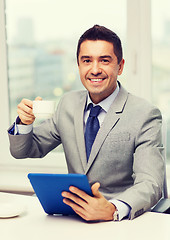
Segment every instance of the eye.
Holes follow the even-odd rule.
[[[105,64],[108,64],[109,62],[109,60],[107,59],[102,59],[101,62]]]
[[[84,59],[83,62],[86,63],[90,63],[91,62],[90,59]]]

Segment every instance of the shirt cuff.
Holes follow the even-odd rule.
[[[25,125],[19,124],[20,122],[20,118],[18,117],[17,116],[16,120],[9,131],[8,131],[10,134],[15,135],[27,134],[31,132],[33,128],[33,123],[29,125]]]
[[[119,221],[123,219],[123,218],[128,216],[130,212],[131,208],[125,203],[121,201],[114,199],[112,199],[108,201],[115,205],[118,211],[119,219]]]
[[[18,134],[27,134],[31,132],[33,128],[33,124],[27,125],[17,124],[16,126],[18,130]]]

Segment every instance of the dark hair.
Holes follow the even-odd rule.
[[[109,42],[113,44],[114,54],[116,55],[119,64],[122,59],[123,54],[122,51],[122,47],[120,38],[112,31],[103,26],[95,25],[93,27],[84,32],[84,33],[80,38],[78,42],[77,49],[77,62],[79,63],[78,59],[80,50],[80,47],[83,42],[87,40],[94,40],[92,41],[99,40],[103,40]]]

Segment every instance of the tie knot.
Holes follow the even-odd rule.
[[[89,106],[91,108],[89,116],[92,117],[97,117],[101,109],[101,106],[98,105],[94,107],[93,106],[91,103]]]

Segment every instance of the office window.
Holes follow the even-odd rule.
[[[126,0],[117,1],[109,0],[100,3],[96,0],[92,1],[88,0],[83,3],[78,0],[65,1],[47,0],[6,0],[6,29],[7,33],[8,61],[9,102],[10,114],[10,123],[14,122],[17,115],[17,106],[23,97],[34,101],[36,96],[40,96],[45,100],[54,100],[57,104],[62,95],[68,91],[82,89],[83,87],[80,80],[76,60],[76,48],[78,39],[83,32],[95,24],[103,25],[111,29],[117,33],[124,43],[126,38]],[[52,152],[64,152],[61,145]],[[39,124],[39,120],[35,120],[35,124]]]
[[[103,2],[88,0],[84,2],[78,0],[64,1],[50,0],[6,0],[6,14],[8,57],[9,96],[10,110],[10,122],[12,123],[16,117],[17,104],[21,101],[22,98],[27,98],[33,100],[36,96],[40,96],[44,99],[54,100],[58,102],[64,92],[83,88],[79,78],[78,70],[76,64],[76,58],[75,56],[77,41],[81,34],[87,29],[95,24],[103,25],[114,30],[121,38],[124,41],[126,37],[126,0],[115,1],[113,0],[107,0]]]
[[[156,105],[161,109],[162,113],[167,125],[167,154],[168,162],[170,162],[170,63],[169,59],[170,53],[170,16],[169,12],[170,6],[170,0],[163,0],[160,5],[160,0],[152,0],[152,90],[153,100]]]

